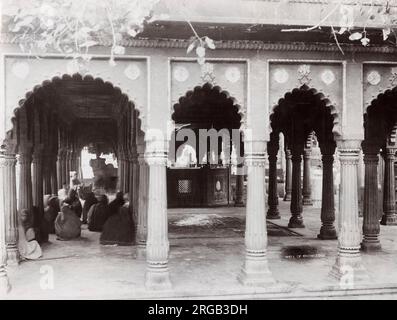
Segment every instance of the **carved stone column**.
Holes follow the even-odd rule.
[[[146,257],[147,264],[146,279],[146,287],[150,289],[171,289],[171,284],[169,276],[168,263],[169,248],[168,233],[167,204],[166,166],[167,164],[167,151],[168,147],[166,141],[156,140],[151,140],[148,146],[148,150],[145,157],[149,166],[148,204],[147,236]]]
[[[343,281],[348,278],[354,286],[354,281],[367,278],[366,272],[362,264],[360,250],[360,231],[359,227],[357,182],[358,166],[360,147],[361,140],[341,140],[337,142],[339,152],[340,168],[340,190],[339,213],[339,226],[338,249],[338,253],[335,264],[332,269],[330,275],[335,278]]]
[[[18,162],[20,167],[19,182],[19,187],[18,210],[26,209],[32,212],[33,203],[32,194],[32,187],[31,164],[31,159],[32,159],[31,155],[30,150],[21,150],[18,157]]]
[[[56,155],[51,155],[50,162],[50,172],[51,170],[50,178],[51,190],[51,194],[52,194],[56,195],[58,190],[58,183],[57,164],[57,159]]]
[[[246,247],[245,260],[242,270],[238,278],[241,283],[245,285],[264,285],[275,282],[268,267],[267,254],[267,235],[265,209],[266,208],[265,181],[265,162],[266,141],[246,141],[245,162],[247,167],[248,179],[246,211],[245,246]]]
[[[65,165],[65,179],[64,183],[68,185],[69,187],[70,183],[70,179],[71,163],[71,152],[70,150],[66,150]]]
[[[238,164],[237,166],[236,185],[236,195],[235,204],[233,204],[237,207],[243,207],[244,205],[244,165],[242,164]]]
[[[7,273],[6,266],[7,255],[6,246],[6,238],[5,215],[0,213],[0,297],[6,294],[10,291],[11,287]],[[4,173],[7,169],[6,170],[6,166],[8,166],[8,162],[5,158],[3,152],[0,153],[0,186],[3,188],[5,184],[5,180]],[[5,212],[5,195],[2,191],[0,194],[0,212]]]
[[[291,201],[292,187],[292,155],[290,150],[289,149],[285,149],[286,168],[285,177],[285,195],[283,200],[286,201]]]
[[[49,154],[44,154],[43,157],[43,192],[45,195],[50,194],[52,194],[51,181],[52,169],[52,156]]]
[[[40,217],[42,217],[44,213],[43,194],[43,156],[41,152],[35,151],[33,155],[32,168],[32,186],[33,206],[37,207],[39,212]]]
[[[64,169],[63,162],[64,164],[63,155],[63,151],[61,150],[58,151],[56,166],[57,170],[57,190],[61,189],[63,186],[64,182],[63,177],[64,179],[64,173],[63,175]]]
[[[290,210],[292,215],[289,221],[288,228],[305,228],[303,221],[302,212],[303,211],[302,204],[302,187],[301,170],[302,152],[297,148],[292,151],[292,188]]]
[[[127,154],[126,156],[123,160],[124,164],[124,175],[123,184],[122,188],[123,192],[129,192],[129,186],[131,170],[130,166],[132,161],[131,160],[128,156]],[[133,199],[130,200],[133,201]]]
[[[381,220],[381,225],[397,225],[397,219],[395,197],[395,172],[394,168],[395,156],[396,148],[386,146],[384,153],[385,164],[383,196],[383,211],[384,213]]]
[[[144,154],[140,154],[138,158],[139,164],[139,195],[138,204],[137,227],[137,235],[136,239],[137,245],[137,258],[144,258],[146,253],[147,224],[147,217],[148,195],[148,189],[149,169],[144,157]]]
[[[16,172],[15,168],[16,162],[15,154],[5,154],[0,157],[2,174],[2,185],[0,185],[4,198],[3,203],[3,207],[5,218],[5,239],[7,255],[7,265],[16,265],[19,263],[20,259],[18,248],[18,222],[17,209],[16,186]]]
[[[311,148],[305,148],[303,154],[303,187],[302,191],[303,201],[303,205],[312,205],[311,190],[311,175],[310,171],[311,169]]]
[[[125,183],[124,185],[125,174],[124,157],[124,156],[120,151],[119,155],[118,164],[118,189],[124,192],[123,187],[124,189]]]
[[[139,202],[139,197],[140,179],[139,181],[140,171],[138,159],[138,155],[135,151],[132,157],[131,166],[130,164],[131,173],[130,188],[131,198],[133,209],[132,211],[135,224],[137,223],[138,214]]]
[[[335,219],[334,187],[333,170],[334,154],[336,145],[332,143],[326,146],[321,146],[322,156],[323,173],[322,182],[322,192],[321,215],[321,220],[322,224],[318,238],[324,240],[333,239],[337,239],[337,235],[336,230],[334,225]]]
[[[370,154],[368,150],[365,150],[364,157],[365,172],[364,181],[364,196],[363,219],[363,240],[360,247],[365,251],[374,251],[382,249],[379,239],[380,228],[378,210],[378,187],[377,170],[379,157],[376,151]]]
[[[267,219],[280,219],[280,216],[278,208],[278,190],[277,185],[278,187],[277,178],[277,155],[279,147],[278,140],[278,135],[277,137],[277,141],[271,139],[271,140],[267,145],[268,156],[269,162],[269,170],[268,201],[268,206]]]

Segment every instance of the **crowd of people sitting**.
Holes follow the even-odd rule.
[[[104,245],[132,245],[135,238],[135,230],[131,212],[129,206],[129,201],[128,194],[125,194],[121,191],[117,192],[115,198],[110,203],[107,194],[96,194],[90,189],[82,191],[81,186],[70,186],[65,185],[63,189],[59,190],[58,195],[48,195],[44,196],[44,201],[45,209],[42,215],[35,206],[31,212],[26,209],[19,210],[19,250],[22,259],[31,260],[40,258],[42,254],[41,244],[49,241],[49,234],[55,234],[57,240],[64,241],[81,238],[82,225],[87,225],[87,229],[92,232],[101,232],[100,239],[100,243]]]

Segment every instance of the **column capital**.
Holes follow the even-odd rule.
[[[377,153],[371,154],[364,153],[364,157],[363,158],[364,164],[370,164],[377,165],[379,161],[379,157]]]
[[[306,159],[310,159],[311,157],[312,149],[310,148],[305,148],[303,153],[303,157]]]
[[[11,154],[3,153],[1,151],[0,156],[0,167],[10,167],[15,166],[16,162],[17,162],[15,154]]]
[[[336,141],[339,152],[340,152],[344,154],[351,153],[355,154],[356,152],[357,154],[359,153],[361,148],[361,144],[362,140],[354,139],[350,140],[338,140]]]
[[[397,148],[393,147],[386,146],[386,148],[384,148],[383,153],[386,158],[391,160],[395,158],[395,153],[396,155]]]
[[[159,150],[158,151],[154,151],[148,152],[145,153],[144,159],[146,159],[147,164],[151,166],[166,166],[167,164],[168,156],[167,151],[163,151]]]

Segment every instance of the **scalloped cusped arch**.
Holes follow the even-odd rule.
[[[175,123],[188,124],[205,127],[213,127],[217,129],[227,128],[234,129],[239,129],[243,121],[244,117],[243,111],[241,106],[237,104],[236,100],[226,91],[222,90],[219,86],[214,86],[208,83],[201,86],[197,86],[192,90],[188,91],[173,107],[172,119]]]
[[[376,98],[372,100],[370,105],[366,109],[364,115],[364,134],[365,142],[372,144],[379,149],[384,145],[387,139],[393,136],[393,131],[397,121],[397,86],[392,89],[389,89],[384,92],[379,94]],[[391,143],[395,144],[394,138],[391,142]]]
[[[291,130],[302,129],[307,136],[314,129],[319,140],[328,141],[333,140],[342,135],[339,128],[339,115],[335,106],[320,92],[303,84],[300,88],[296,88],[291,91],[286,93],[283,98],[279,100],[277,105],[273,108],[270,117],[270,121],[271,131],[282,131],[293,136]],[[298,129],[297,126],[303,126]]]

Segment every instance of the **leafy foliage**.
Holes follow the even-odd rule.
[[[21,48],[24,52],[39,53],[54,50],[76,58],[89,59],[88,49],[102,42],[111,43],[111,56],[110,63],[114,65],[114,55],[121,55],[125,53],[125,49],[121,44],[122,38],[134,37],[142,31],[145,23],[158,19],[152,13],[153,8],[159,0],[25,0],[3,0],[3,15],[6,19],[7,31],[13,34],[20,44]]]

